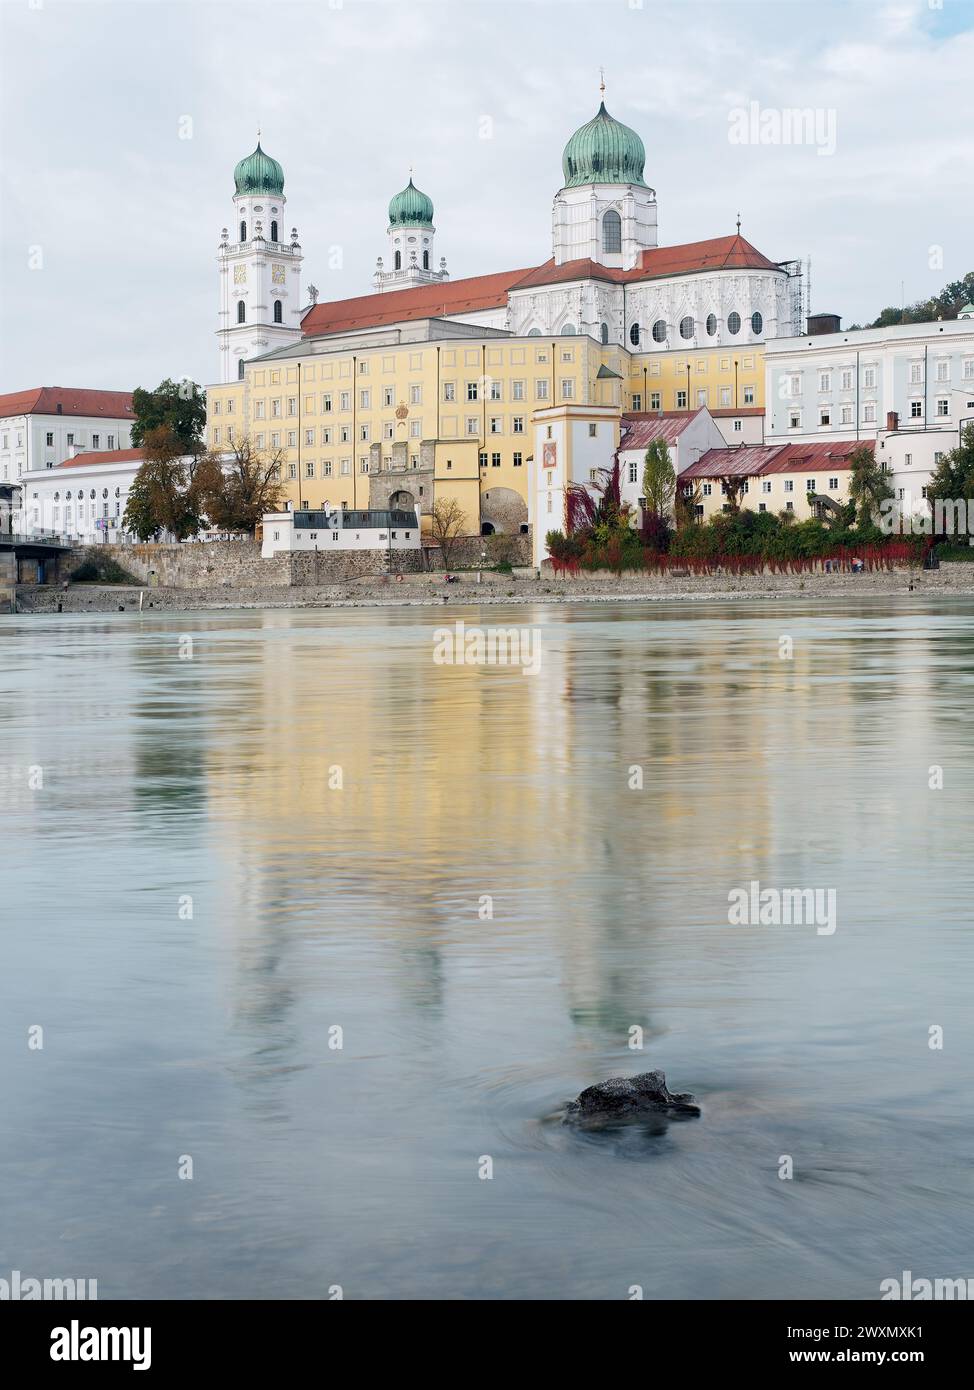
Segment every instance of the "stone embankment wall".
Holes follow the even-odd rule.
[[[12,551],[0,551],[0,613],[10,613],[16,611],[16,598],[18,574],[16,554]]]
[[[61,565],[61,575],[66,578],[88,560],[113,559],[140,583],[150,588],[254,590],[299,585],[324,585],[391,573],[410,573],[419,571],[423,561],[420,551],[390,551],[384,550],[280,552],[267,560],[261,557],[260,545],[252,540],[201,543],[79,547]]]

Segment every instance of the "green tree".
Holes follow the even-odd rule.
[[[177,383],[167,378],[152,392],[137,387],[133,393],[133,410],[136,418],[131,433],[133,446],[141,446],[149,432],[161,428],[167,429],[179,442],[181,453],[197,455],[203,451],[203,437],[206,419],[206,392],[194,382],[185,379]]]
[[[163,426],[146,432],[142,445],[143,461],[130,488],[123,521],[124,528],[145,542],[167,532],[180,541],[196,534],[201,524],[199,504],[193,484],[194,462],[185,462],[179,439]]]
[[[212,528],[224,531],[254,533],[264,514],[281,508],[284,490],[281,480],[283,452],[267,453],[257,447],[246,437],[232,444],[229,456],[203,455],[196,467],[193,480],[194,499],[201,516],[205,516]]]
[[[647,512],[653,513],[662,518],[668,518],[672,513],[676,489],[676,477],[666,440],[656,439],[649,444],[644,458],[643,491]]]
[[[893,498],[894,492],[876,459],[872,448],[865,444],[859,446],[849,457],[850,468],[849,497],[854,504],[857,523],[860,527],[874,523],[881,512],[882,503]]]
[[[948,320],[956,319],[960,311],[966,304],[974,303],[974,271],[970,271],[960,280],[948,283],[940,292],[927,299],[904,306],[884,308],[870,327],[883,327],[901,324],[932,322],[939,319]]]
[[[931,477],[927,490],[927,496],[935,524],[936,520],[935,502],[946,503],[974,498],[974,424],[965,426],[960,443],[957,448],[945,453]],[[952,515],[948,508],[947,519]]]

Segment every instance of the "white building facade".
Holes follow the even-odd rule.
[[[55,533],[78,544],[123,543],[134,539],[122,526],[130,487],[143,461],[140,449],[81,454],[51,469],[45,468],[25,474],[21,481],[21,530],[25,533],[41,530]]]
[[[418,550],[421,545],[420,510],[417,505],[415,511],[372,509],[339,509],[331,511],[302,510],[268,513],[263,517],[262,558],[269,558],[281,551]]]
[[[53,468],[79,450],[108,451],[128,448],[134,419],[131,393],[56,387],[44,387],[0,396],[0,483],[17,481],[27,472]]]

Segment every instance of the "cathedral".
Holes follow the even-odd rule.
[[[295,339],[411,320],[421,314],[503,330],[513,335],[587,335],[633,352],[739,348],[801,331],[799,263],[771,261],[737,233],[669,248],[657,243],[657,192],[645,182],[645,148],[640,135],[610,115],[603,101],[593,118],[574,132],[563,151],[562,184],[553,199],[551,257],[535,267],[451,281],[444,257],[435,258],[434,204],[410,181],[388,204],[387,255],[378,257],[372,295],[324,304],[303,303],[300,282],[302,255],[296,229],[283,239],[285,198],[283,167],[258,147],[235,168],[233,240],[225,227],[220,246],[221,294],[220,320],[221,380],[243,375],[243,362]]]
[[[279,456],[291,506],[418,506],[428,516],[435,496],[454,495],[465,509],[471,533],[527,529],[539,490],[532,472],[540,423],[553,444],[551,411],[593,414],[583,422],[604,463],[633,414],[709,410],[716,420],[760,415],[763,404],[763,344],[802,331],[800,263],[770,260],[736,231],[681,245],[659,245],[657,193],[646,180],[646,152],[640,134],[608,113],[603,99],[594,115],[571,135],[563,150],[560,185],[553,195],[550,254],[544,261],[453,279],[437,246],[433,199],[410,180],[389,202],[385,240],[367,293],[323,303],[312,285],[302,286],[303,253],[296,228],[288,229],[283,166],[258,145],[234,170],[233,216],[220,241],[219,384],[208,389],[208,444],[219,449],[244,436]]]

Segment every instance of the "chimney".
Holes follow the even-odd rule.
[[[888,432],[894,433],[898,431],[898,412],[894,411],[887,411],[886,426]]]
[[[840,316],[828,313],[820,313],[807,316],[806,331],[809,336],[840,332]]]

